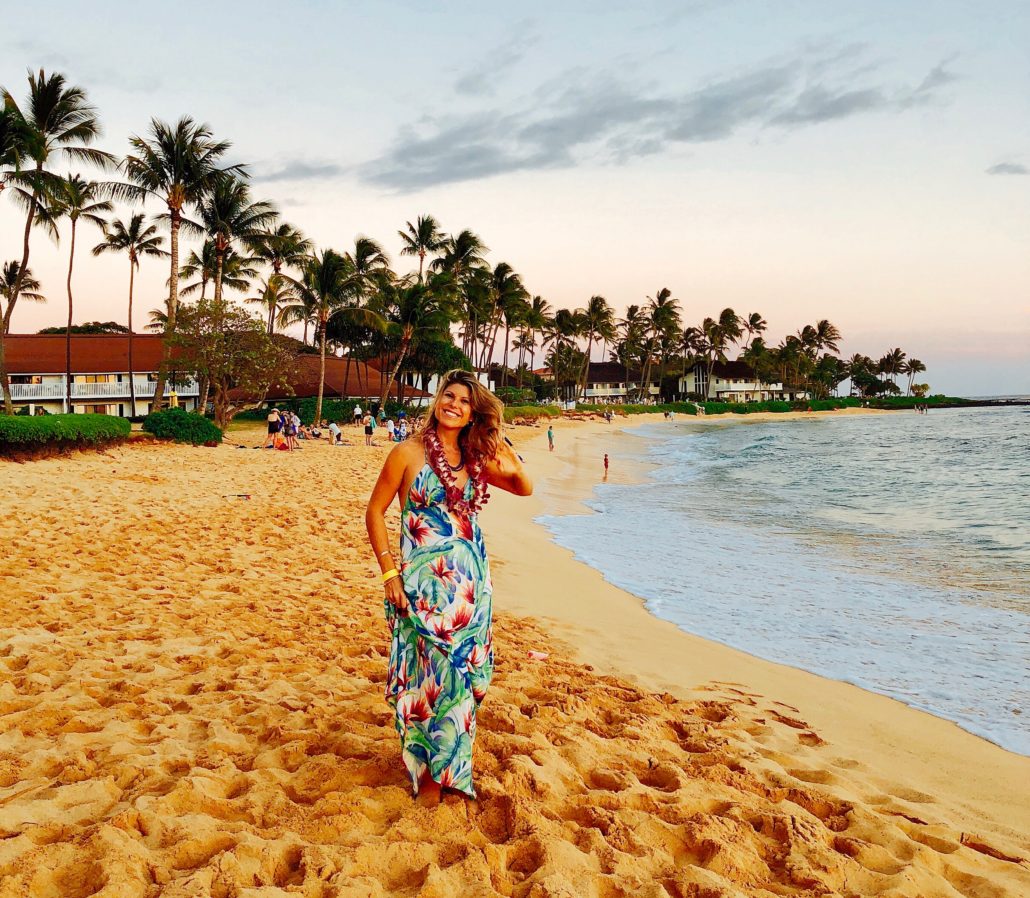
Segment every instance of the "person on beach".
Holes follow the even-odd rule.
[[[360,424],[362,417],[362,410],[360,404],[356,404],[353,411],[353,423],[356,425]]]
[[[554,448],[554,437],[553,428],[550,424],[547,431],[547,435],[549,446],[549,451],[553,452]]]
[[[607,479],[609,470],[609,457],[606,452],[603,459],[604,475],[605,480]]]
[[[276,436],[279,432],[282,426],[282,421],[278,409],[273,407],[270,411],[267,417],[267,435],[268,443],[265,448],[274,448],[277,441]]]
[[[374,418],[370,413],[365,415],[362,422],[364,426],[365,444],[367,446],[372,446],[372,438],[374,431]]]
[[[339,425],[335,420],[329,424],[328,430],[330,434],[330,445],[338,445],[342,444],[342,432]]]
[[[532,483],[516,455],[502,438],[503,405],[471,373],[455,369],[444,376],[417,435],[391,449],[368,503],[365,517],[370,543],[383,574],[385,616],[392,633],[385,697],[394,712],[402,758],[417,796],[420,792],[432,803],[445,787],[473,798],[472,753],[476,730],[476,710],[486,694],[493,672],[492,626],[492,587],[487,554],[476,514],[488,499],[488,485],[522,496],[531,495]],[[399,560],[391,548],[384,517],[395,498],[401,506],[401,539]]]

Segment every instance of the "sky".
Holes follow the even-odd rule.
[[[173,7],[112,2],[84,14],[79,3],[24,4],[0,33],[0,84],[22,99],[28,68],[59,71],[87,90],[105,125],[100,146],[123,155],[130,134],[144,134],[151,120],[193,116],[233,143],[232,158],[249,165],[255,191],[322,247],[346,250],[361,233],[381,241],[403,272],[398,230],[421,214],[433,214],[450,233],[470,227],[490,246],[490,263],[507,262],[554,307],[577,307],[602,294],[619,313],[668,286],[681,305],[686,326],[729,307],[765,315],[770,343],[824,317],[842,331],[841,353],[879,356],[896,345],[925,363],[932,391],[966,396],[1030,392],[1030,3],[950,0],[835,2],[826,0],[638,2],[410,2],[178,3]],[[126,319],[127,261],[88,256],[100,234],[81,229],[74,282],[77,321]],[[11,330],[25,333],[66,321],[67,237],[57,246],[41,231],[34,233],[30,265],[50,300],[45,305],[18,304]],[[137,279],[136,327],[163,301],[166,264],[149,261]],[[20,258],[23,212],[0,194],[0,259]]]

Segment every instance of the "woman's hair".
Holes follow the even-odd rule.
[[[435,430],[437,423],[437,406],[447,388],[456,384],[465,386],[470,391],[471,415],[470,423],[464,427],[458,441],[462,447],[483,463],[495,457],[502,437],[503,405],[499,399],[478,381],[473,373],[460,369],[454,369],[445,374],[419,428],[420,433],[430,428]]]

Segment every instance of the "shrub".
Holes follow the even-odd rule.
[[[222,431],[210,421],[201,415],[181,408],[170,408],[148,414],[143,422],[142,429],[158,438],[196,445],[210,443],[220,443],[222,439]]]
[[[46,454],[81,448],[98,448],[124,441],[129,437],[131,426],[127,419],[97,414],[61,414],[29,417],[0,415],[0,454],[7,456]]]
[[[542,417],[549,418],[561,417],[561,409],[556,406],[528,405],[521,406],[506,406],[504,409],[504,419],[506,423],[510,423],[517,418],[535,420]]]
[[[577,403],[577,410],[601,414],[609,410],[616,414],[629,415],[661,413],[667,411],[683,414],[697,415],[697,408],[695,404],[688,402],[673,402],[654,405],[628,403],[614,404],[601,404]]]
[[[536,393],[534,389],[530,388],[522,388],[511,386],[498,387],[494,392],[497,397],[505,406],[518,406],[533,402],[536,398]]]

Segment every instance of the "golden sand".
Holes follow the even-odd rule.
[[[798,895],[1017,896],[1030,894],[1029,763],[942,723],[945,759],[965,759],[968,773],[925,793],[916,750],[905,758],[888,734],[916,713],[884,698],[874,726],[848,728],[823,708],[824,681],[688,637],[658,620],[659,647],[638,604],[571,560],[528,521],[538,502],[499,496],[483,516],[488,545],[494,550],[497,672],[480,715],[475,760],[478,801],[451,796],[436,808],[413,802],[383,691],[388,636],[381,612],[381,589],[364,538],[363,505],[387,449],[366,447],[350,427],[351,446],[308,445],[299,453],[141,445],[26,464],[0,463],[0,492],[5,497],[2,618],[0,622],[0,898],[355,896],[630,896],[637,898]],[[576,603],[621,603],[625,624],[619,641],[574,630]],[[575,455],[552,457],[535,439],[519,448],[546,479]],[[704,658],[704,672],[664,667],[663,683],[647,658],[685,654]],[[263,441],[254,427],[231,436],[248,447]],[[977,795],[985,776],[1005,794]],[[549,653],[543,662],[526,658],[530,649]],[[755,671],[774,671],[757,689]],[[585,581],[595,594],[571,596]]]

